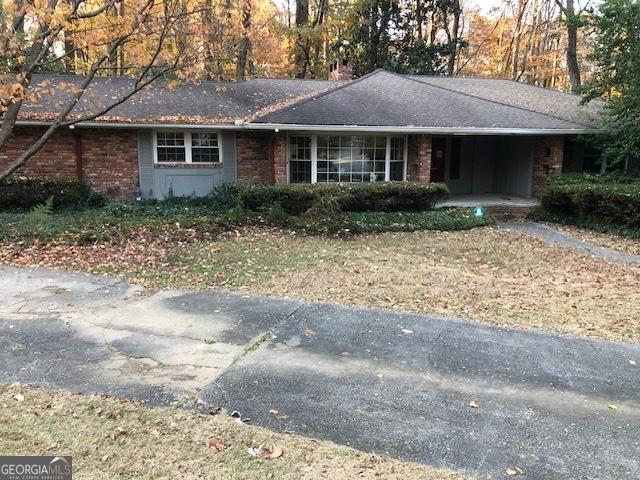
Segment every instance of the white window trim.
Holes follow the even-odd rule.
[[[194,132],[182,130],[165,129],[153,130],[153,157],[154,165],[182,165],[186,164],[193,165],[223,165],[223,154],[222,133],[219,131],[200,131]],[[182,133],[184,136],[185,162],[158,162],[158,149],[157,135],[159,132],[174,133]],[[217,135],[218,143],[219,161],[215,162],[192,162],[192,133],[208,133]],[[211,147],[202,147],[206,149]]]
[[[391,156],[391,138],[404,138],[403,167],[403,177],[402,181],[407,181],[408,147],[408,135],[394,135],[390,134],[384,135],[377,135],[374,133],[365,133],[359,134],[355,132],[351,133],[329,132],[322,132],[321,136],[352,136],[375,137],[383,136],[386,137],[385,164],[385,176],[384,181],[388,182],[390,178]],[[290,183],[290,137],[311,137],[311,184],[317,183],[317,140],[318,134],[303,132],[296,132],[287,135],[286,152],[287,160],[286,165],[287,183]],[[370,183],[368,182],[348,182],[351,183]],[[320,182],[324,184],[328,182]]]

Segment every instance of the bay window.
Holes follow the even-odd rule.
[[[354,136],[324,135],[293,135],[289,137],[289,183],[373,182],[405,179],[406,163],[406,142],[405,137],[358,135]]]
[[[217,164],[221,163],[220,141],[219,134],[215,132],[159,131],[154,132],[155,154],[155,163],[160,164],[184,163],[191,164]]]

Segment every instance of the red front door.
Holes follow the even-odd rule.
[[[445,138],[432,138],[432,145],[431,170],[430,178],[431,182],[443,182],[445,178],[445,174],[446,140]]]

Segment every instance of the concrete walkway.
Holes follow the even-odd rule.
[[[627,254],[599,246],[557,230],[547,225],[535,222],[499,222],[498,226],[519,232],[531,235],[559,246],[564,247],[573,248],[584,251],[596,257],[607,260],[620,262],[628,264],[640,264],[640,256]]]
[[[0,382],[33,382],[44,386],[133,397],[161,405],[186,397],[239,412],[254,424],[331,440],[354,447],[457,470],[479,479],[504,477],[506,468],[518,468],[527,479],[632,479],[640,468],[640,346],[486,326],[465,321],[379,310],[370,310],[219,292],[163,292],[149,296],[135,288],[110,279],[39,269],[24,270],[0,267],[0,275],[0,319]]]

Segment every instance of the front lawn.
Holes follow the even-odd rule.
[[[640,342],[640,268],[593,258],[585,253],[555,246],[523,234],[493,227],[451,232],[425,231],[342,236],[309,236],[286,230],[263,227],[241,227],[216,236],[206,237],[194,230],[176,226],[163,233],[135,230],[117,241],[76,244],[54,239],[48,245],[6,242],[0,246],[0,262],[18,265],[38,265],[113,274],[130,281],[152,287],[193,289],[230,288],[265,294],[368,307],[381,307],[470,319],[488,323],[541,329],[618,340]]]
[[[322,479],[383,478],[388,479],[463,480],[462,476],[452,472],[362,452],[328,442],[309,439],[295,435],[275,433],[235,421],[225,414],[194,414],[177,407],[151,408],[135,402],[90,395],[81,395],[15,385],[0,384],[0,451],[5,455],[72,455],[74,478],[89,479],[139,478],[168,479],[203,479],[234,480],[264,478],[287,479]]]

